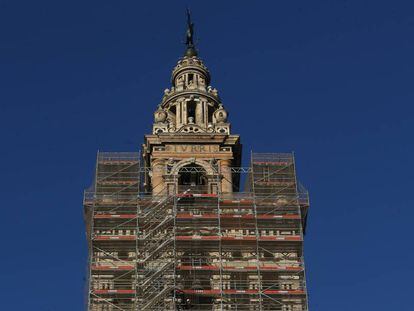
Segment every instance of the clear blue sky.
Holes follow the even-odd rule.
[[[241,133],[246,161],[249,150],[273,152],[295,151],[300,179],[310,191],[312,203],[306,240],[306,258],[311,311],[412,310],[413,270],[414,252],[412,238],[413,205],[414,61],[414,4],[410,1],[188,1],[194,16],[200,54],[212,73],[212,84],[219,89],[224,104],[229,111],[234,133]],[[1,215],[0,310],[69,311],[82,310],[87,255],[82,210],[82,191],[92,180],[96,151],[134,151],[139,149],[145,133],[150,132],[153,113],[169,81],[171,70],[182,53],[186,1],[40,1],[0,0],[0,137],[2,149],[0,163]]]

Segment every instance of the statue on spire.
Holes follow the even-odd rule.
[[[187,7],[187,24],[186,41],[186,45],[189,47],[193,47],[194,45],[193,37],[194,31],[194,24],[191,20],[191,17],[189,9]]]
[[[193,56],[197,56],[197,52],[195,48],[194,41],[194,24],[191,20],[191,16],[190,11],[187,7],[187,23],[186,40],[185,45],[186,43],[187,49],[185,55],[186,56],[192,57]]]

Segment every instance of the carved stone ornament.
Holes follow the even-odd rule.
[[[218,109],[214,112],[214,116],[215,118],[218,123],[222,123],[226,122],[227,118],[227,114],[228,115],[225,109],[221,106],[220,105],[219,109]]]
[[[172,158],[169,158],[167,162],[167,174],[170,174],[172,169],[173,169],[174,166],[177,161]]]
[[[154,116],[154,121],[157,123],[162,123],[166,121],[167,117],[167,113],[160,107],[155,111]]]

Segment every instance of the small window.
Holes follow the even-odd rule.
[[[213,115],[214,111],[212,106],[208,106],[208,123],[212,123],[213,119]]]

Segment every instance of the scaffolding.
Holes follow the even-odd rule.
[[[177,187],[177,191],[171,195],[155,196],[142,192],[142,179],[151,170],[141,166],[139,153],[98,153],[94,188],[85,191],[84,201],[89,247],[88,311],[143,310],[249,310],[308,311],[303,254],[303,235],[309,203],[307,191],[297,183],[293,154],[252,154],[250,167],[245,168],[231,168],[234,174],[246,173],[246,185],[244,191],[230,194],[210,193]],[[218,183],[223,177],[217,172]]]

